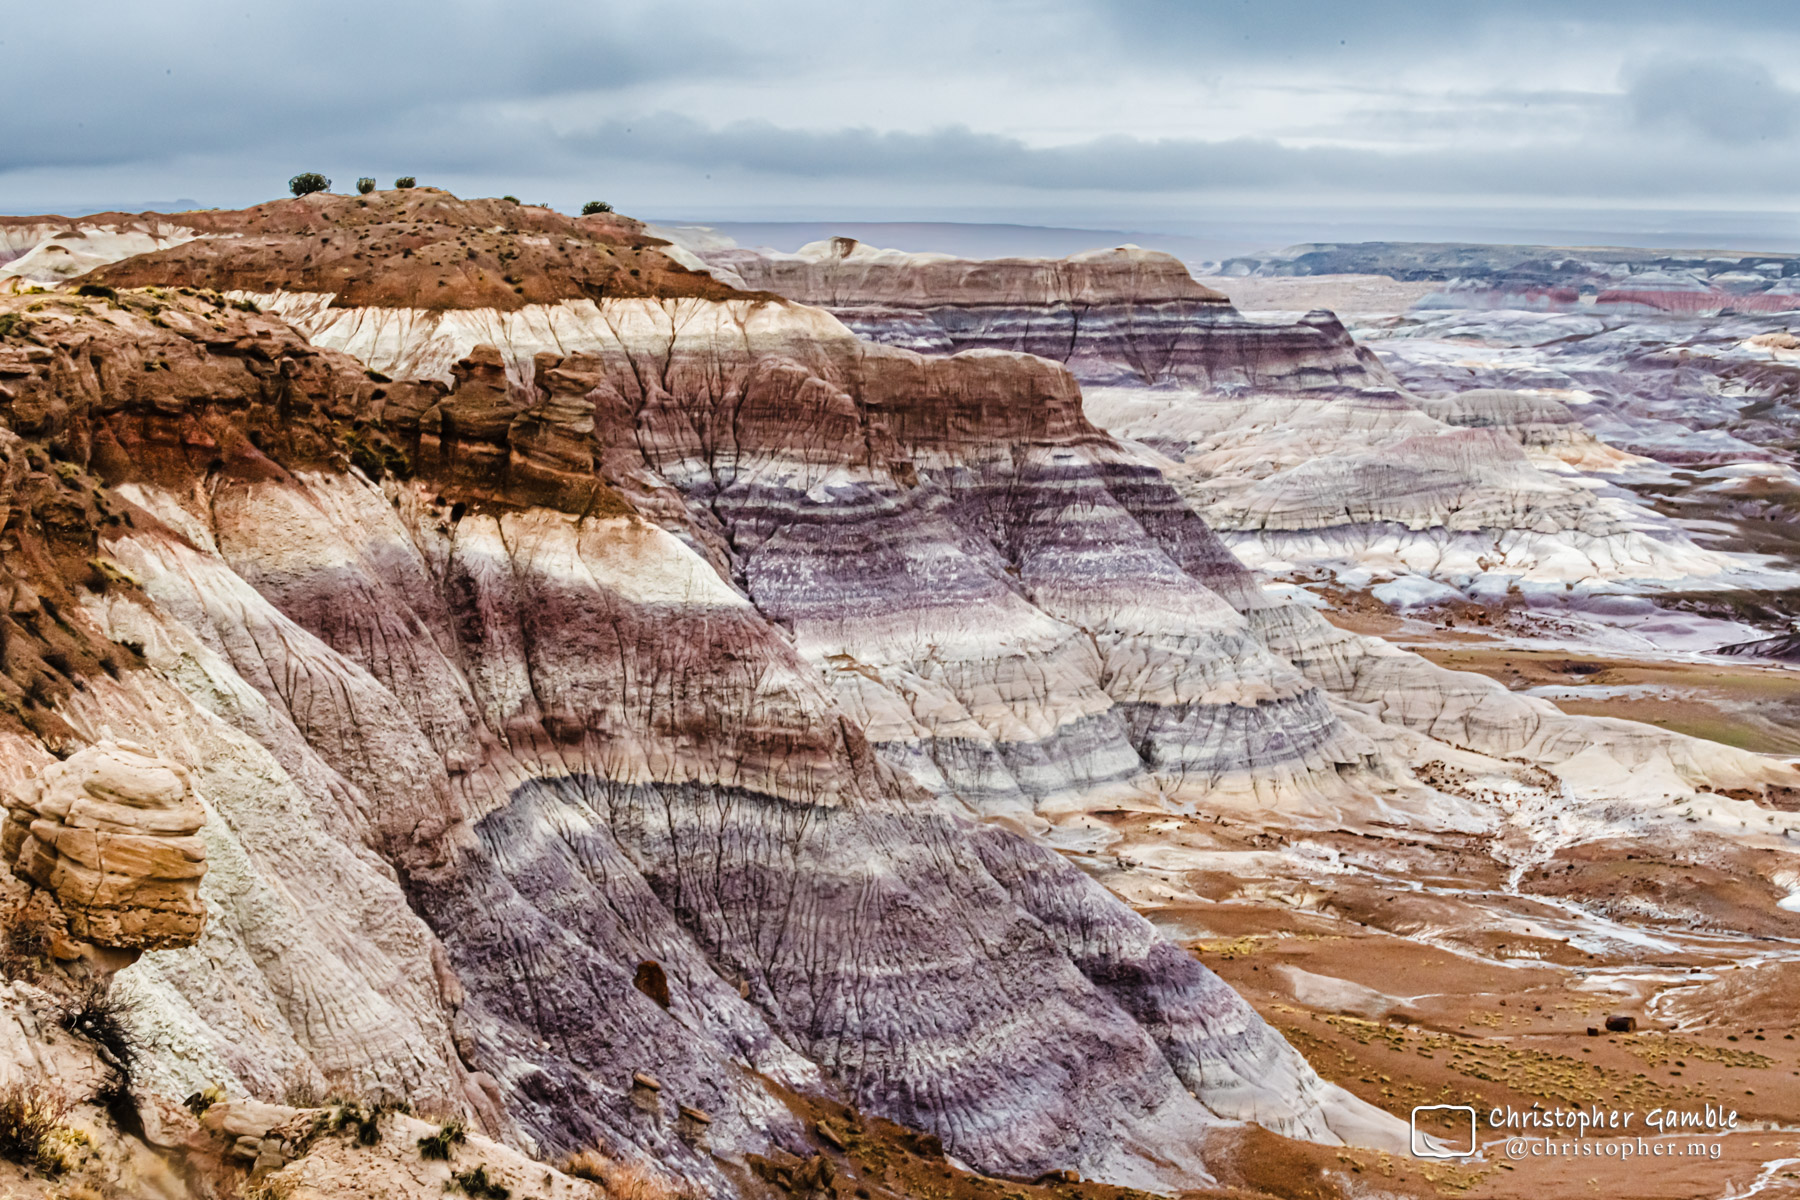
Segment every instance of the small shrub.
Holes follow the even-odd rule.
[[[102,298],[110,300],[117,300],[117,290],[107,286],[89,283],[90,284],[79,284],[75,290],[77,296]]]
[[[327,191],[331,186],[331,180],[318,172],[304,172],[291,178],[289,182],[290,192],[297,197]]]
[[[65,1001],[59,1014],[59,1022],[65,1030],[89,1041],[100,1049],[104,1058],[128,1080],[140,1047],[126,1022],[136,1007],[132,1002],[114,998],[107,984],[90,981]]]
[[[15,313],[0,314],[0,337],[9,336],[26,323],[20,314]]]
[[[581,211],[583,215],[590,215],[602,213],[610,213],[614,211],[613,206],[608,202],[592,200],[584,204]]]
[[[586,1150],[570,1156],[561,1163],[559,1168],[562,1173],[571,1177],[599,1184],[606,1183],[606,1172],[611,1163],[593,1150]]]
[[[33,981],[46,965],[47,945],[43,929],[28,918],[22,901],[0,908],[0,979]]]
[[[321,1114],[315,1120],[315,1128],[326,1133],[348,1132],[358,1145],[367,1147],[378,1144],[382,1136],[379,1126],[380,1118],[385,1114],[381,1107],[366,1111],[361,1104],[352,1100],[340,1100],[335,1102],[329,1111]]]
[[[359,194],[366,195],[375,190],[376,182],[374,178],[370,177],[362,177],[357,180],[356,187]]]
[[[243,1193],[244,1200],[292,1200],[296,1186],[293,1180],[276,1175],[271,1175],[259,1182],[249,1184]]]
[[[34,1167],[51,1175],[60,1174],[71,1166],[72,1153],[81,1134],[62,1125],[72,1105],[66,1092],[42,1080],[30,1081],[20,1080],[0,1089],[0,1157],[21,1166]]]
[[[452,1119],[445,1122],[436,1133],[420,1137],[417,1141],[419,1152],[423,1159],[438,1161],[448,1161],[452,1158],[455,1146],[467,1143],[465,1124],[459,1119]]]
[[[403,176],[396,178],[394,186],[398,189],[409,189],[416,186],[416,179],[412,176]]]
[[[227,1099],[226,1093],[216,1085],[210,1085],[200,1091],[193,1093],[182,1101],[183,1105],[196,1116],[202,1115],[215,1104],[222,1103]]]
[[[466,1171],[454,1173],[451,1180],[454,1187],[476,1200],[509,1200],[511,1193],[509,1188],[489,1178],[485,1165],[479,1165]]]
[[[520,202],[517,197],[508,195],[502,197],[502,201],[517,205]]]

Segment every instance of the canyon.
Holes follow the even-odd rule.
[[[1409,1159],[1408,1108],[1465,1086],[1528,1106],[1560,1070],[1596,1098],[1723,1099],[1746,1067],[1715,1041],[1781,1025],[1768,1006],[1791,971],[1800,776],[1777,729],[1720,707],[1794,694],[1779,657],[1711,652],[1782,640],[1767,618],[1800,583],[1782,545],[1789,348],[1772,317],[1647,350],[1628,316],[1569,342],[1573,314],[1245,312],[1171,256],[1127,246],[1051,260],[963,260],[827,240],[788,256],[670,240],[636,221],[409,189],[190,214],[7,219],[0,271],[1,755],[11,978],[0,995],[0,1086],[60,1088],[85,1147],[66,1167],[106,1195],[436,1195],[476,1166],[518,1195],[602,1195],[628,1169],[692,1195],[1291,1195],[1296,1180],[1331,1195],[1513,1194],[1492,1161],[1446,1176]],[[1678,673],[1727,677],[1710,719],[1663,728],[1608,693]],[[1619,1009],[1708,1067],[1676,1080],[1629,1071],[1642,1044],[1585,1035]],[[1743,1111],[1778,1122],[1800,1101],[1771,1042]],[[126,1040],[110,1047],[69,1006],[99,994]],[[1463,1033],[1522,1018],[1506,1046]],[[411,1151],[455,1127],[441,1160]],[[1449,1077],[1451,1047],[1485,1064]],[[1729,1164],[1774,1161],[1741,1140]]]

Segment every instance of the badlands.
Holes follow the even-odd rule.
[[[1771,1191],[1794,1160],[1800,1067],[1789,991],[1800,968],[1800,793],[1791,653],[1794,349],[1782,320],[1441,308],[1246,312],[1171,256],[1124,246],[1053,260],[970,261],[827,240],[790,255],[742,250],[684,231],[419,188],[282,200],[241,211],[0,219],[0,785],[5,943],[0,949],[0,1184],[19,1197],[731,1196],[1031,1198],[1592,1195],[1610,1165],[1416,1156],[1407,1117],[1418,1103],[1735,1109],[1738,1127],[1616,1196]],[[1342,290],[1388,302],[1394,282]]]

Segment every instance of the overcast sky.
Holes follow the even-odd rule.
[[[567,208],[598,196],[633,214],[686,218],[984,219],[1129,228],[1272,210],[1662,211],[1744,214],[1781,228],[1800,204],[1800,4],[1781,0],[1475,3],[1279,0],[967,0],[602,3],[591,0],[90,1],[12,6],[0,31],[0,209],[17,212],[175,201],[233,207],[282,193],[289,174],[316,168],[347,189],[356,176],[411,174],[464,194],[510,194]]]

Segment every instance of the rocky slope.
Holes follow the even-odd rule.
[[[1740,566],[1696,547],[1686,533],[1637,505],[1606,480],[1634,461],[1593,438],[1555,399],[1516,391],[1440,392],[1406,390],[1327,313],[1245,319],[1170,256],[1128,248],[1052,260],[969,260],[877,250],[840,237],[787,256],[703,246],[703,258],[748,283],[830,309],[864,336],[943,355],[966,345],[1006,345],[1065,361],[1085,386],[1086,411],[1102,427],[1175,461],[1160,467],[1239,556],[1254,566],[1418,578],[1403,587],[1409,599],[1443,598],[1451,587],[1504,592],[1519,580],[1557,586],[1591,578],[1671,587],[1729,575]]]

